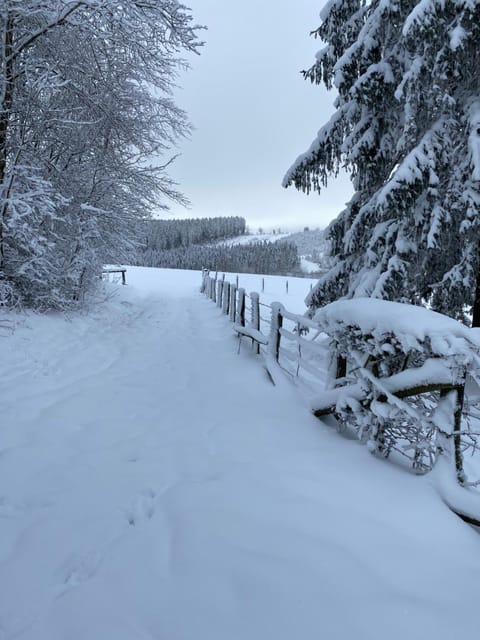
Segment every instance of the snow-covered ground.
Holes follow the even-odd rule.
[[[114,296],[87,315],[9,316],[17,328],[1,336],[0,387],[2,414],[0,437],[0,639],[5,640],[288,640],[380,640],[477,638],[480,573],[480,536],[456,517],[440,501],[429,478],[410,475],[390,464],[372,459],[364,447],[340,437],[309,414],[287,383],[274,388],[254,355],[244,348],[239,355],[230,324],[217,307],[199,293],[199,272],[128,268],[127,287],[109,285]]]
[[[232,273],[225,273],[225,274],[225,279],[231,283],[235,283],[238,275],[238,286],[244,288],[247,294],[254,292],[259,293],[261,302],[268,304],[277,301],[283,302],[288,309],[294,313],[304,314],[306,310],[305,299],[312,287],[318,280],[314,278],[286,276],[276,276],[256,274]],[[224,272],[218,272],[218,277],[222,277]]]

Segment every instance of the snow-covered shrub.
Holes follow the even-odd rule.
[[[18,296],[14,288],[10,282],[4,280],[0,280],[0,308],[3,307],[13,308],[20,305],[20,301]]]
[[[461,411],[466,375],[479,379],[480,334],[477,330],[468,328],[453,319],[421,307],[369,298],[335,301],[317,311],[313,318],[331,338],[332,372],[330,397],[340,423],[348,424],[371,449],[387,458],[394,450],[410,459],[414,468],[421,473],[433,466],[439,448],[446,448],[445,442],[454,441],[455,447],[448,446],[455,457],[458,475],[462,479],[461,450],[465,445],[460,442],[460,434],[454,434],[460,428],[460,419],[456,423],[455,406],[447,419],[437,409],[441,399],[451,394]]]

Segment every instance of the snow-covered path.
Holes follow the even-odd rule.
[[[2,424],[0,435],[0,639],[32,640],[282,640],[303,639],[354,640],[478,637],[477,610],[480,592],[480,537],[442,506],[427,478],[415,478],[388,464],[372,461],[364,448],[340,438],[309,415],[289,388],[274,388],[246,348],[239,356],[229,323],[216,307],[198,293],[198,273],[131,269],[128,286],[90,317],[31,317],[9,337],[1,338],[2,358],[1,370]]]

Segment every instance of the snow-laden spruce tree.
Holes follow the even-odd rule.
[[[466,306],[474,304],[479,261],[480,208],[480,0],[331,0],[321,12],[321,26],[313,33],[326,44],[304,77],[338,91],[333,116],[320,130],[309,150],[297,159],[284,178],[284,186],[295,185],[299,190],[319,192],[343,165],[350,172],[354,188],[354,196],[329,228],[332,252],[336,259],[333,268],[320,280],[309,299],[311,309],[343,296],[367,296],[420,303],[428,301],[437,310],[463,319]]]
[[[1,0],[0,5],[0,303],[22,303],[45,308],[74,305],[97,276],[102,265],[114,252],[117,257],[129,246],[135,221],[164,206],[166,198],[183,200],[165,171],[170,157],[160,160],[177,140],[189,130],[186,114],[176,106],[171,96],[179,67],[183,67],[182,52],[198,50],[197,30],[188,9],[175,0]]]

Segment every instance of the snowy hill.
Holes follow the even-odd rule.
[[[330,267],[332,260],[327,256],[328,246],[328,242],[325,236],[325,229],[317,229],[315,230],[307,230],[289,235],[288,240],[295,243],[299,254],[303,259],[305,264],[303,268],[305,272],[324,271]]]
[[[308,413],[291,386],[273,387],[256,357],[246,347],[238,354],[238,342],[221,311],[199,293],[199,272],[128,268],[126,286],[108,285],[109,298],[89,314],[2,315],[2,320],[15,326],[12,333],[3,335],[0,383],[2,422],[0,445],[0,634],[1,640],[199,640],[318,640],[382,640],[475,638],[478,632],[477,607],[480,570],[480,537],[443,506],[428,477],[415,477],[392,465],[373,460],[364,448],[343,439]],[[280,298],[285,279],[268,280],[269,296]],[[308,292],[309,280],[298,280],[298,301]]]
[[[221,246],[233,246],[237,244],[248,244],[257,243],[265,241],[272,242],[276,242],[282,240],[286,240],[295,244],[300,258],[300,271],[306,274],[317,274],[328,269],[331,263],[331,259],[326,256],[327,248],[327,242],[325,238],[325,230],[315,229],[317,230],[307,230],[295,233],[277,233],[245,234],[216,243]]]
[[[326,243],[325,236],[325,229],[320,229],[310,230],[308,229],[303,231],[295,233],[289,235],[289,240],[295,243],[301,255],[312,256],[315,251],[319,251],[324,252]]]

